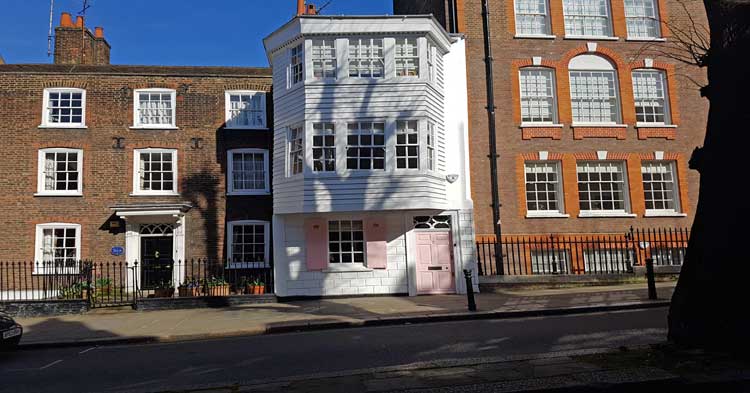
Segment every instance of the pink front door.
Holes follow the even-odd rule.
[[[445,232],[416,232],[416,247],[417,289],[418,294],[434,294],[455,293],[455,286],[451,233],[447,231]]]

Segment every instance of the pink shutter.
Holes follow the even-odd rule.
[[[382,218],[372,218],[365,221],[365,238],[367,243],[366,247],[367,253],[367,267],[374,269],[387,269],[387,241],[385,220]]]
[[[327,255],[327,223],[324,219],[318,218],[314,218],[305,220],[306,265],[309,271],[320,270],[324,269],[328,266]]]

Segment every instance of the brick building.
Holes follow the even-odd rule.
[[[687,167],[692,149],[703,142],[708,106],[691,80],[704,81],[703,71],[659,55],[673,38],[670,29],[689,29],[688,11],[695,20],[706,20],[702,3],[665,0],[489,0],[490,43],[493,54],[499,181],[500,213],[503,235],[625,233],[629,228],[684,227],[691,225],[698,194],[698,174]],[[394,14],[433,11],[451,32],[463,33],[467,40],[467,55],[472,188],[478,237],[494,237],[490,175],[482,0],[421,1],[417,0],[394,0]]]
[[[231,259],[237,268],[258,268],[271,266],[270,231],[272,208],[269,155],[272,143],[271,70],[264,68],[132,66],[109,64],[109,46],[100,27],[93,33],[84,27],[82,17],[73,23],[69,14],[63,13],[56,35],[54,64],[0,64],[0,120],[6,150],[0,161],[4,173],[0,212],[0,253],[3,259],[52,262],[55,267],[65,266],[70,260],[120,261],[150,263],[198,258]],[[174,282],[182,280],[175,271]]]

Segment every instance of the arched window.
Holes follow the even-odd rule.
[[[607,124],[616,124],[621,122],[617,75],[615,68],[610,61],[598,55],[585,54],[574,57],[569,63],[569,74],[571,98],[571,106],[574,123]]]

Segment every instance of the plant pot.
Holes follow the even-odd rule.
[[[174,288],[159,288],[154,290],[154,296],[157,298],[169,298],[173,297],[175,291]]]
[[[197,297],[201,296],[201,288],[197,287],[192,287],[194,288],[179,288],[179,296],[182,297]]]
[[[208,288],[208,296],[217,297],[224,297],[229,296],[230,292],[230,287],[227,283],[227,285],[223,285],[211,287]]]
[[[82,289],[81,294],[81,299],[84,300],[88,300],[88,289]]]
[[[265,285],[247,285],[246,289],[246,293],[252,295],[260,295],[265,294]]]

